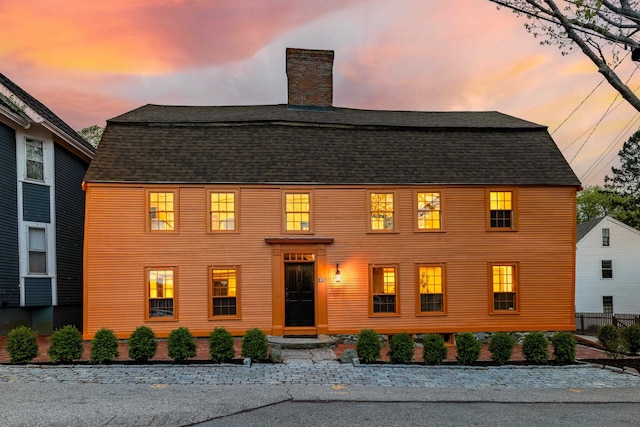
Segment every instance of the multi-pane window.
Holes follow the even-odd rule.
[[[175,293],[175,272],[173,268],[161,269],[152,269],[148,269],[148,307],[149,311],[148,318],[175,318],[175,313],[174,295]]]
[[[514,229],[514,209],[513,192],[509,191],[491,191],[489,194],[489,224],[491,229]]]
[[[28,232],[28,248],[29,252],[28,269],[29,274],[47,274],[47,253],[46,230],[43,228],[37,228],[29,227]]]
[[[373,266],[371,270],[372,299],[373,305],[372,309],[373,313],[397,313],[396,274],[396,268],[393,266],[377,267]]]
[[[311,218],[310,203],[310,193],[287,193],[285,196],[285,231],[302,231],[306,232],[310,231],[310,222]]]
[[[175,209],[175,196],[174,192],[149,192],[149,229],[155,231],[161,230],[166,231],[171,231],[175,230],[175,218],[176,214]]]
[[[210,207],[211,229],[213,231],[234,231],[236,226],[235,222],[236,216],[236,193],[232,192],[212,192],[210,195]]]
[[[439,265],[435,266],[420,266],[418,270],[419,286],[419,301],[420,307],[419,311],[423,313],[442,312],[444,311],[444,294],[443,271],[443,267]]]
[[[44,181],[44,142],[27,139],[26,142],[26,178],[39,181]]]
[[[441,192],[417,192],[417,226],[419,230],[437,230],[441,229]]]
[[[516,295],[517,289],[515,265],[512,264],[500,265],[495,264],[491,266],[492,271],[493,311],[501,311],[505,310],[512,311],[517,309],[516,304]]]
[[[380,193],[372,192],[370,195],[370,227],[372,231],[392,231],[394,228],[394,193]]]
[[[604,279],[608,279],[613,278],[612,260],[602,260],[601,263],[601,270],[602,278]]]
[[[608,314],[612,314],[613,312],[613,296],[603,296],[603,313]]]
[[[237,316],[238,312],[237,295],[237,269],[234,267],[224,267],[220,268],[216,267],[211,269],[211,284],[212,316]]]
[[[610,229],[608,228],[602,228],[602,246],[608,247],[609,245],[610,247]]]

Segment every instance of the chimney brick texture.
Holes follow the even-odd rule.
[[[334,51],[330,50],[315,50],[287,48],[286,53],[286,71],[288,79],[288,104],[292,106],[332,107],[333,83],[332,72],[334,55]]]

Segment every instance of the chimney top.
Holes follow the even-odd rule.
[[[333,83],[332,73],[334,54],[333,50],[319,50],[286,48],[286,71],[288,79],[288,105],[294,107],[313,107],[328,108],[332,107]]]

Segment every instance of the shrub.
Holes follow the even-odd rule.
[[[560,363],[574,363],[576,356],[576,340],[573,334],[569,332],[559,332],[552,336],[551,341],[554,348],[554,360]]]
[[[118,344],[118,340],[115,334],[112,330],[106,328],[102,328],[97,331],[91,344],[90,359],[92,363],[104,364],[108,363],[119,356]]]
[[[618,329],[614,325],[608,324],[603,326],[599,329],[597,334],[597,338],[600,344],[607,348],[610,342],[619,340],[620,336]]]
[[[242,356],[250,358],[254,361],[263,361],[267,359],[268,355],[268,344],[266,336],[263,331],[257,328],[253,328],[247,330],[242,340]]]
[[[196,343],[194,338],[188,328],[184,327],[180,327],[171,331],[168,338],[167,349],[168,347],[168,356],[175,361],[181,362],[196,356]]]
[[[356,344],[356,349],[359,358],[361,358],[363,362],[370,363],[380,358],[380,355],[382,346],[379,335],[372,329],[364,329],[359,332]]]
[[[436,365],[441,364],[443,360],[447,358],[448,352],[445,346],[444,340],[442,336],[437,334],[426,334],[423,339],[423,359],[425,364]]]
[[[209,339],[209,351],[211,360],[217,363],[222,363],[231,360],[235,356],[234,339],[230,332],[228,332],[224,327],[216,327],[213,332],[211,332]]]
[[[411,336],[407,333],[401,333],[392,336],[389,345],[389,350],[388,355],[392,363],[397,364],[402,364],[411,363],[413,359],[415,346]]]
[[[470,365],[476,361],[480,354],[480,341],[471,333],[461,333],[456,335],[456,346],[457,352],[456,359],[459,364],[466,365]]]
[[[34,359],[38,354],[37,333],[27,326],[19,326],[10,331],[7,338],[7,350],[9,354],[11,363],[20,364],[27,363]]]
[[[549,357],[548,346],[548,340],[543,332],[531,332],[525,336],[522,346],[522,351],[526,360],[533,363],[546,363]]]
[[[148,326],[139,326],[132,333],[128,341],[128,356],[138,362],[145,362],[154,357],[157,349],[157,340],[154,332]]]
[[[508,362],[511,358],[513,350],[515,343],[515,339],[509,333],[501,332],[502,333],[497,333],[491,336],[489,343],[489,350],[491,354],[491,359],[502,365]]]
[[[50,346],[46,353],[50,356],[52,362],[56,363],[60,362],[65,363],[71,362],[72,360],[81,358],[84,350],[82,341],[82,337],[78,329],[72,325],[67,325],[55,330],[50,337]]]
[[[640,350],[640,325],[635,324],[627,327],[623,330],[623,335],[628,345],[628,349],[631,354],[637,354]]]

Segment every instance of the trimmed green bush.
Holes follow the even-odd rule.
[[[91,343],[90,359],[92,363],[105,364],[110,362],[119,356],[118,344],[118,340],[113,330],[102,328],[95,333],[93,341]]]
[[[180,327],[171,331],[168,338],[167,349],[168,347],[168,356],[175,361],[180,362],[186,361],[188,359],[196,356],[196,344],[194,336],[191,333],[187,327]]]
[[[554,348],[554,360],[560,363],[571,363],[575,362],[576,354],[576,340],[573,334],[569,332],[560,332],[553,335],[551,339],[551,342]]]
[[[606,348],[608,347],[610,342],[619,341],[620,335],[618,330],[614,325],[608,324],[603,326],[598,330],[597,334],[597,338],[600,344],[601,344]]]
[[[391,363],[398,364],[404,364],[411,363],[413,360],[415,346],[411,336],[407,333],[403,333],[392,335],[389,345],[389,350],[388,355]]]
[[[443,337],[438,334],[426,334],[423,339],[423,359],[425,364],[432,365],[438,365],[442,363],[442,361],[446,359],[448,354]]]
[[[627,327],[623,330],[623,336],[627,343],[629,352],[634,355],[640,352],[640,325],[635,324]]]
[[[38,356],[37,333],[27,326],[20,326],[13,329],[8,333],[7,340],[7,350],[9,354],[11,363],[18,364],[23,364],[29,362]]]
[[[370,363],[375,361],[380,358],[382,345],[379,335],[372,329],[364,329],[359,332],[356,344],[356,350],[360,359],[365,363]]]
[[[252,361],[263,361],[268,359],[268,342],[266,336],[263,331],[258,328],[247,329],[242,340],[242,356],[245,357],[251,358]]]
[[[156,336],[152,329],[146,326],[138,326],[133,332],[128,340],[128,356],[132,359],[138,362],[145,362],[154,357],[157,350],[157,341]]]
[[[525,358],[529,362],[542,364],[547,363],[549,357],[548,344],[548,340],[543,332],[531,332],[525,336],[522,346],[522,351]]]
[[[456,335],[456,346],[457,352],[456,359],[459,365],[471,365],[479,358],[480,352],[480,341],[471,333],[461,333]]]
[[[209,351],[211,360],[217,363],[221,363],[226,362],[234,358],[235,355],[234,340],[233,336],[223,327],[216,327],[211,333],[209,339]]]
[[[47,352],[53,363],[68,363],[75,359],[80,359],[82,356],[84,348],[83,349],[82,336],[78,329],[72,325],[67,325],[55,330],[49,338],[50,346]]]
[[[507,363],[511,358],[515,341],[511,334],[502,332],[492,335],[489,341],[489,350],[491,354],[491,359],[501,365]]]

